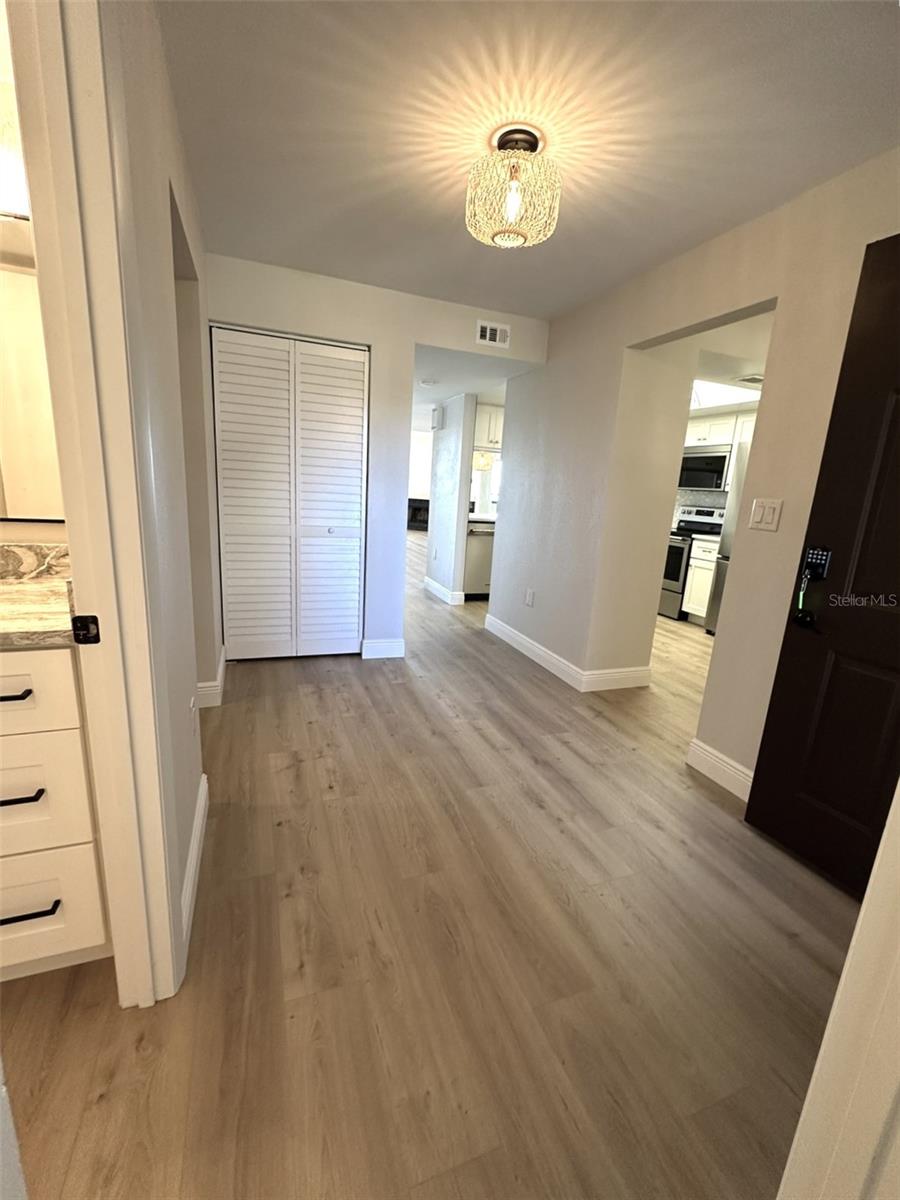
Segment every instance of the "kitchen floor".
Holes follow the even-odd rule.
[[[147,1011],[117,1009],[109,961],[6,984],[2,990],[3,1055],[32,1200],[47,1198],[430,1200],[764,1200],[775,1196],[858,906],[741,823],[742,805],[684,766],[712,639],[661,618],[650,688],[581,695],[483,630],[483,603],[451,608],[423,592],[418,536],[409,540],[408,658],[378,662],[345,657],[230,664],[223,707],[202,712],[211,804],[188,975],[180,995]]]
[[[662,677],[671,680],[674,687],[675,680],[679,679],[686,699],[696,706],[696,715],[699,713],[715,640],[713,636],[706,633],[704,626],[687,620],[681,621],[657,615],[651,655],[652,675],[658,680]]]

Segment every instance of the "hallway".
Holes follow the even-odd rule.
[[[711,641],[701,632],[660,629],[650,688],[582,696],[483,630],[484,604],[450,608],[422,591],[413,568],[409,579],[407,660],[362,661],[357,656],[231,663],[223,706],[201,714],[211,802],[188,977],[178,997],[145,1011],[117,1009],[110,961],[26,979],[2,987],[3,1053],[32,1200],[48,1198],[427,1200],[763,1200],[774,1197],[856,914],[856,904],[743,825],[740,804],[684,766]]]

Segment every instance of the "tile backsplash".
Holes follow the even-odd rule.
[[[707,507],[724,509],[729,492],[722,490],[678,489],[675,507],[673,514],[673,529],[677,518],[678,509],[683,506],[700,507]]]

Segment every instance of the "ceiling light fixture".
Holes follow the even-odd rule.
[[[474,163],[469,173],[466,206],[466,225],[473,237],[485,244],[504,249],[535,245],[548,239],[556,229],[561,191],[561,177],[555,162],[542,151],[541,136],[537,130],[522,125],[502,129],[493,136],[492,143],[497,148]]]

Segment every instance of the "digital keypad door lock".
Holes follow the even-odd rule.
[[[808,582],[816,582],[824,580],[827,576],[832,554],[830,548],[809,546],[806,550],[804,559],[803,574]]]
[[[804,607],[806,592],[810,582],[820,582],[826,578],[830,565],[832,553],[827,547],[815,546],[808,546],[805,552],[802,567],[796,608],[792,618],[794,623],[808,629],[816,630],[816,621],[815,614]]]

